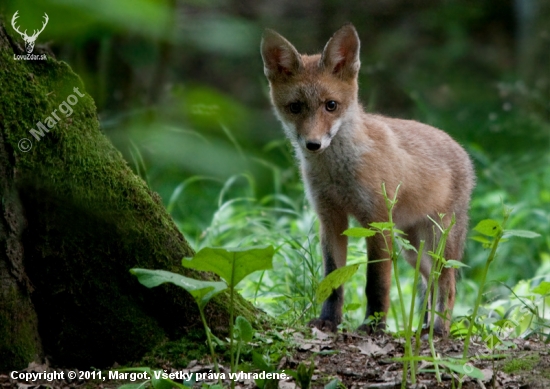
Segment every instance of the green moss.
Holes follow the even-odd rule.
[[[505,363],[502,369],[505,373],[515,373],[532,371],[540,362],[540,356],[537,352],[537,354],[531,354],[523,356],[518,358],[514,358],[510,360]]]
[[[24,301],[14,287],[4,289],[4,293],[0,298],[0,371],[5,371],[25,368],[32,359],[41,352],[39,343],[36,338],[36,317],[29,300]]]

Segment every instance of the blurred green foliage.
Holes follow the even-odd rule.
[[[351,1],[344,3],[327,0],[288,2],[177,0],[5,0],[0,7],[7,29],[17,42],[22,42],[8,24],[17,9],[21,28],[39,28],[44,11],[49,15],[49,23],[36,45],[47,44],[60,59],[66,60],[83,79],[98,108],[102,128],[134,168],[163,199],[178,225],[196,249],[206,245],[272,244],[281,248],[276,257],[275,271],[244,288],[249,297],[264,298],[280,313],[305,308],[321,272],[315,218],[305,201],[293,155],[271,110],[259,50],[262,29],[275,28],[304,52],[320,51],[330,35],[347,20],[356,24],[362,43],[361,96],[367,110],[428,123],[446,130],[468,150],[476,166],[478,180],[471,207],[472,226],[482,219],[499,217],[504,203],[514,208],[508,227],[538,231],[543,237],[530,241],[517,240],[503,246],[489,277],[512,286],[519,280],[533,277],[550,263],[550,77],[547,60],[549,7],[544,0],[433,0]],[[478,271],[488,254],[475,242],[469,242],[465,260],[471,267],[465,272],[458,300],[466,308],[475,294]],[[349,286],[359,293],[347,293],[346,304],[361,303],[363,275]],[[350,258],[364,258],[364,244],[351,247]],[[495,295],[508,293],[503,287],[496,287]],[[411,274],[405,265],[402,273]]]

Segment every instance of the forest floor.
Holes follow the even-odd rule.
[[[315,366],[313,387],[323,387],[331,378],[337,378],[348,388],[400,388],[403,374],[403,364],[394,360],[403,357],[404,347],[404,340],[385,335],[377,336],[363,336],[355,334],[339,334],[336,338],[305,340],[296,354],[295,360],[290,363],[290,368],[302,361],[310,361],[313,356]],[[484,379],[474,379],[464,376],[462,388],[550,388],[550,347],[542,342],[529,340],[515,339],[509,349],[497,352],[498,358],[488,358],[488,349],[483,345],[471,343],[470,354],[475,356],[471,364],[482,371]],[[412,384],[409,377],[407,388],[450,388],[457,387],[460,375],[447,373],[440,365],[441,382],[437,382],[433,364],[425,362],[419,364],[416,386]],[[464,340],[440,339],[434,342],[437,353],[441,357],[462,358]],[[420,356],[431,356],[429,346],[427,342],[421,345]]]
[[[404,346],[403,340],[388,335],[366,336],[350,333],[340,333],[336,335],[329,335],[315,330],[312,337],[299,332],[292,333],[293,345],[292,357],[284,357],[276,368],[280,371],[296,371],[301,363],[309,367],[313,360],[314,368],[311,380],[311,388],[323,388],[336,378],[347,388],[401,388],[403,364],[394,360],[403,356]],[[472,342],[469,354],[475,356],[471,363],[483,373],[483,378],[479,379],[465,377],[462,388],[517,388],[521,389],[550,388],[550,347],[541,341],[531,340],[513,339],[506,350],[499,350],[497,357],[487,358],[490,354],[485,346]],[[9,374],[0,374],[0,388],[41,389],[51,388],[56,389],[98,389],[117,388],[125,384],[137,384],[139,381],[109,379],[108,373],[104,371],[102,380],[68,379],[66,374],[77,369],[55,369],[45,365],[31,364],[24,372],[64,372],[65,379],[50,381],[43,380],[31,382],[11,379]],[[408,381],[407,388],[455,388],[458,384],[459,374],[452,374],[440,367],[440,383],[436,378],[433,365],[424,362],[419,364],[419,371],[415,385]],[[460,358],[463,350],[463,340],[439,339],[434,344],[440,358]],[[165,373],[202,373],[206,378],[206,373],[214,371],[213,365],[194,360],[184,369],[171,367],[170,361],[160,362]],[[290,378],[264,386],[288,389],[297,388],[295,378]],[[253,379],[236,380],[236,388],[257,388]],[[420,356],[430,356],[430,351],[426,341],[421,347]],[[217,383],[208,379],[196,383],[194,387],[203,387]],[[228,378],[228,369],[220,368]],[[227,379],[224,386],[229,387],[231,382]],[[181,378],[174,381],[182,382]]]

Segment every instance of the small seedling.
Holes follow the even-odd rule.
[[[313,374],[315,367],[314,361],[311,359],[309,366],[301,362],[296,370],[297,371],[289,371],[288,374],[295,378],[297,386],[302,389],[308,389],[311,387]]]
[[[254,332],[253,327],[247,319],[242,316],[238,316],[235,321],[236,328],[237,348],[235,360],[235,366],[239,366],[239,360],[241,349],[243,345],[251,342],[253,338]]]
[[[264,356],[254,351],[252,353],[252,360],[255,367],[262,371],[268,373],[277,372],[277,369],[269,363],[265,361]],[[274,379],[255,379],[256,385],[261,389],[278,389],[278,381]]]

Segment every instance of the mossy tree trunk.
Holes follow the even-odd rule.
[[[55,364],[76,367],[102,367],[139,359],[143,353],[165,339],[184,336],[188,330],[201,327],[194,301],[182,290],[169,285],[149,290],[140,285],[128,270],[133,267],[158,268],[181,272],[180,260],[194,253],[165,210],[157,194],[152,192],[131,170],[120,154],[100,131],[95,106],[80,78],[64,63],[56,61],[49,53],[46,60],[15,60],[14,55],[24,54],[23,48],[10,35],[0,17],[0,371],[22,368],[35,359],[47,354]],[[221,328],[227,321],[227,303],[213,302],[210,318],[214,328]],[[40,135],[39,121],[45,126]],[[36,47],[33,54],[42,54]]]

